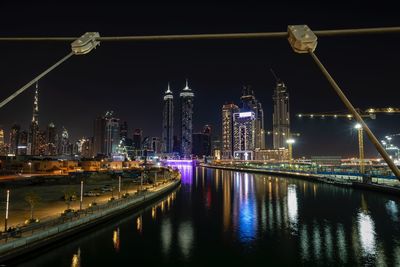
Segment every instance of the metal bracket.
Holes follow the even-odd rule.
[[[89,53],[92,50],[98,45],[101,43],[95,39],[100,37],[100,34],[97,32],[87,32],[79,38],[72,43],[71,46],[72,52],[76,55],[81,55]]]
[[[289,25],[288,28],[288,40],[293,49],[296,53],[307,53],[312,50],[312,52],[316,49],[317,43],[317,37],[311,30],[307,25]]]

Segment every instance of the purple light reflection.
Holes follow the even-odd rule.
[[[180,172],[182,176],[181,182],[184,184],[192,184],[193,172],[193,161],[191,160],[165,160],[164,163],[164,165],[169,166],[175,168],[177,168]]]

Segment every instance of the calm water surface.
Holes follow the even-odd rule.
[[[398,198],[370,192],[349,189],[288,178],[183,166],[179,166],[183,173],[182,185],[178,190],[146,209],[96,229],[25,262],[20,266],[117,266],[196,265],[223,264],[224,266],[249,264],[253,265],[290,266],[400,266],[400,203]]]

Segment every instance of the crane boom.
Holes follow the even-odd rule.
[[[358,108],[356,109],[360,116],[366,118],[376,119],[376,114],[381,113],[385,115],[398,114],[400,114],[400,108],[389,107],[385,107],[383,108],[370,108],[363,110]],[[327,117],[336,118],[346,118],[350,120],[354,117],[352,114],[346,112],[340,111],[336,112],[327,112],[305,113],[300,113],[295,115],[299,118],[305,117],[308,118],[322,118],[322,119]]]
[[[295,115],[299,118],[305,117],[308,118],[321,118],[323,119],[327,117],[336,118],[346,118],[350,120],[353,119],[353,115],[348,113],[349,114],[334,113],[336,114],[326,113],[300,113]],[[360,114],[361,118],[362,117],[374,119],[376,118],[376,115],[374,114]]]

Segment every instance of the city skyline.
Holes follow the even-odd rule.
[[[397,6],[380,2],[354,1],[326,3],[277,1],[196,3],[190,2],[71,1],[21,2],[4,0],[0,5],[0,74],[0,247],[0,263],[5,266],[125,266],[133,263],[148,266],[198,266],[202,265],[257,266],[268,264],[274,266],[400,266],[400,117],[398,65],[400,61],[400,19]]]
[[[345,109],[308,58],[296,55],[292,52],[286,40],[253,40],[145,43],[132,44],[122,43],[104,43],[89,55],[83,58],[75,58],[40,82],[41,122],[47,123],[54,122],[59,128],[65,125],[73,139],[91,135],[91,121],[106,110],[113,110],[133,128],[141,128],[150,136],[161,136],[160,127],[162,120],[162,100],[160,96],[168,80],[175,91],[182,87],[184,78],[189,78],[192,87],[196,89],[196,104],[194,108],[194,132],[199,131],[204,124],[212,124],[216,132],[220,132],[220,106],[240,97],[242,85],[250,84],[263,104],[266,130],[272,129],[273,102],[271,97],[276,82],[268,70],[272,67],[289,88],[291,97],[291,129],[302,134],[294,148],[296,155],[323,154],[318,150],[322,146],[326,147],[324,154],[337,155],[342,152],[344,156],[357,154],[357,140],[352,125],[345,120],[338,120],[334,122],[301,120],[293,117],[295,113],[341,110]],[[32,7],[32,14],[23,14],[34,19],[22,31],[21,24],[10,17],[18,10],[18,4],[7,4],[8,12],[0,20],[10,32],[4,31],[0,36],[29,36],[56,35],[79,36],[86,30],[98,30],[102,35],[135,34],[179,34],[221,32],[285,31],[288,23],[307,23],[313,29],[391,26],[398,24],[398,16],[385,9],[386,16],[375,17],[370,15],[377,10],[365,4],[361,7],[351,5],[345,12],[338,7],[334,23],[326,16],[322,6],[315,5],[306,11],[314,16],[299,15],[292,10],[279,16],[270,10],[284,10],[285,5],[259,6],[260,10],[236,4],[227,12],[222,5],[203,7],[183,5],[174,5],[167,8],[169,12],[159,12],[140,23],[141,15],[135,12],[135,16],[119,10],[121,17],[108,26],[101,19],[101,14],[106,14],[111,6],[99,4],[98,14],[91,18],[91,24],[84,19],[66,24],[67,13],[61,11],[53,26],[46,23],[51,5],[42,10]],[[386,36],[369,36],[351,37],[351,42],[344,38],[320,38],[317,51],[356,106],[362,108],[396,106],[398,92],[394,90],[396,83],[395,66],[399,58],[396,45],[398,37],[390,34]],[[2,77],[0,84],[0,98],[4,98],[37,73],[51,64],[68,50],[69,45],[64,43],[0,43],[2,49],[13,52],[4,56],[0,69],[4,73],[13,73]],[[0,123],[8,135],[13,123],[18,122],[24,130],[28,128],[34,90],[30,89],[2,109],[2,119]],[[399,116],[378,115],[376,120],[368,122],[378,137],[398,132],[396,126],[400,120]],[[156,108],[146,110],[143,117],[145,99],[157,103]],[[366,141],[366,154],[375,157],[376,153],[370,143]],[[226,21],[214,24],[223,9]],[[27,63],[22,66],[12,61],[27,58]],[[150,10],[150,5],[137,6],[137,10]],[[180,17],[168,16],[168,23],[164,25],[166,14],[179,14]],[[389,88],[383,93],[374,93],[375,88]],[[382,52],[364,56],[373,48]],[[127,26],[139,22],[139,30]],[[267,137],[267,147],[272,147],[272,138]],[[202,19],[204,13],[209,14],[209,22]],[[267,6],[268,16],[260,15]],[[82,5],[82,10],[90,10],[89,6]],[[239,14],[244,18],[239,21],[235,18]],[[182,24],[181,18],[191,17]],[[209,100],[213,104],[202,108]],[[385,49],[380,49],[381,43],[385,43]],[[197,17],[202,23],[193,22]],[[34,30],[40,26],[41,32]],[[335,140],[341,147],[330,140]],[[306,8],[299,6],[300,11]],[[146,120],[150,117],[152,122]]]

